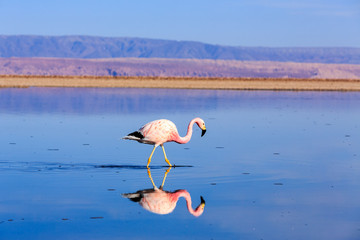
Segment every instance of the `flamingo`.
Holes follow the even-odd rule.
[[[185,137],[179,136],[176,126],[172,121],[165,119],[156,120],[148,123],[143,126],[137,131],[130,133],[122,139],[134,140],[140,143],[150,144],[154,146],[147,163],[147,167],[148,169],[152,157],[155,150],[159,145],[162,147],[165,159],[165,160],[169,166],[172,166],[167,157],[165,151],[163,144],[166,142],[175,142],[180,144],[184,144],[190,141],[192,134],[193,126],[195,122],[202,131],[201,137],[205,134],[206,130],[204,121],[200,118],[195,118],[191,120],[188,126],[187,133]]]
[[[165,174],[162,184],[158,189],[153,182],[151,175],[149,167],[148,170],[148,174],[153,185],[153,189],[140,190],[134,193],[130,193],[122,194],[122,196],[129,199],[134,202],[138,202],[143,208],[151,212],[162,215],[171,213],[175,208],[178,201],[180,197],[184,197],[186,201],[188,210],[193,216],[198,217],[204,212],[205,202],[202,196],[200,196],[201,202],[196,209],[192,209],[192,202],[191,197],[189,192],[183,189],[177,190],[173,192],[165,191],[164,192],[163,187],[167,173],[170,171],[171,167],[169,167]]]

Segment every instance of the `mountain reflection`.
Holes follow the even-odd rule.
[[[122,196],[129,199],[134,202],[138,202],[143,208],[151,212],[158,214],[168,214],[173,212],[180,197],[184,197],[187,204],[187,208],[190,213],[196,217],[200,216],[204,212],[205,202],[201,195],[201,203],[194,210],[192,207],[192,202],[191,197],[189,192],[183,189],[177,190],[173,192],[163,190],[163,188],[167,174],[168,174],[171,168],[170,166],[166,171],[161,185],[158,189],[156,186],[152,178],[150,169],[148,167],[148,175],[152,183],[153,187],[152,189],[148,189],[140,190],[134,193],[130,193],[122,194]]]
[[[202,109],[235,108],[253,108],[260,105],[263,107],[272,106],[282,106],[284,99],[293,106],[296,104],[302,107],[307,106],[324,109],[336,107],[342,109],[345,103],[347,109],[358,109],[358,102],[349,96],[357,97],[358,93],[348,93],[345,95],[340,92],[325,92],[319,93],[305,92],[299,93],[287,92],[257,91],[229,91],[207,90],[159,89],[133,88],[62,88],[0,88],[0,113],[34,113],[38,114],[43,113],[78,114],[88,115],[105,114],[134,114],[157,113],[168,112],[168,109],[181,109],[181,112],[193,112]]]

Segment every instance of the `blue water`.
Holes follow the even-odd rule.
[[[184,90],[149,89],[43,88],[11,89],[0,89],[0,239],[228,239],[360,239],[360,93],[348,92],[295,92]],[[182,188],[191,194],[193,208],[200,204],[200,195],[206,200],[204,212],[200,217],[194,217],[187,211],[185,199],[181,198],[173,212],[166,215],[158,215],[144,209],[137,203],[123,197],[122,193],[133,193],[140,190],[154,188],[145,167],[153,146],[120,139],[149,121],[162,118],[170,119],[177,125],[180,135],[185,135],[187,125],[191,119],[199,116],[205,120],[207,133],[201,138],[201,129],[195,128],[191,141],[184,145],[166,142],[165,147],[169,159],[172,164],[184,166],[172,168],[167,175],[163,190],[172,192]],[[162,151],[158,147],[151,163],[151,175],[156,185],[160,186],[167,168]]]

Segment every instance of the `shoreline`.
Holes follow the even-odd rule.
[[[222,78],[216,77],[212,78],[206,77],[132,77],[91,76],[45,76],[23,75],[0,75],[0,88],[16,88],[39,87],[79,87],[102,88],[165,88],[188,89],[239,90],[267,90],[290,91],[360,91],[360,80],[350,79],[308,79],[286,78]]]

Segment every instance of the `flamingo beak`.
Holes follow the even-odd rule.
[[[206,128],[202,129],[202,132],[201,137],[203,137],[203,136],[206,132]]]
[[[202,196],[200,196],[201,200],[201,205],[205,206],[205,201]]]
[[[202,209],[202,212],[204,210],[205,206],[205,201],[202,196],[200,196],[201,200],[201,202],[198,208]]]

